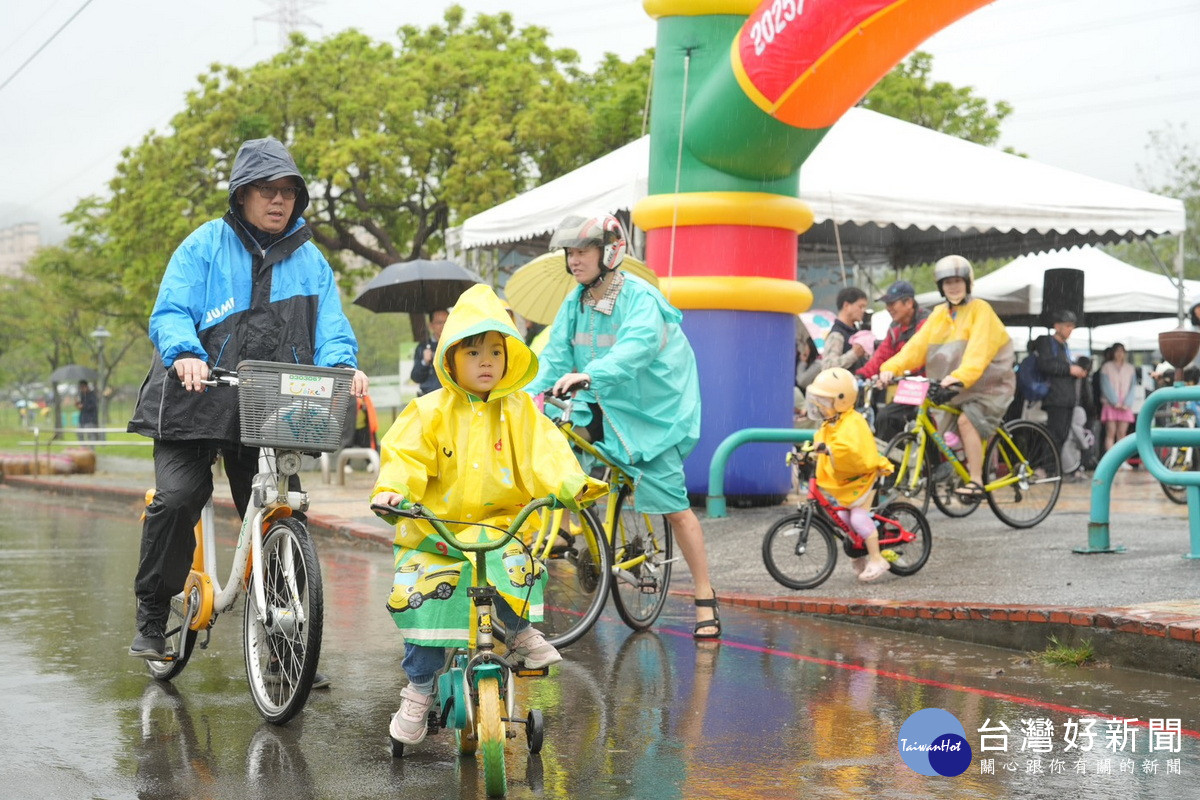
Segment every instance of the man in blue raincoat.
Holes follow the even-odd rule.
[[[636,480],[635,509],[640,512],[666,516],[694,579],[696,613],[695,638],[717,639],[722,633],[715,593],[710,583],[702,529],[688,501],[682,463],[700,437],[700,393],[694,353],[679,324],[683,316],[655,288],[635,276],[618,270],[626,252],[627,238],[620,221],[610,215],[566,217],[550,241],[550,248],[564,251],[564,267],[579,284],[564,301],[552,325],[550,339],[542,353],[539,374],[528,390],[535,393],[551,389],[557,395],[588,383],[576,396],[590,413],[579,412],[578,427],[586,427],[595,446]]]
[[[220,451],[238,514],[246,515],[259,449],[241,445],[236,391],[205,390],[210,367],[235,369],[241,360],[252,359],[355,370],[351,391],[360,398],[367,393],[367,378],[356,366],[357,341],[342,308],[334,273],[312,240],[313,232],[301,215],[310,202],[306,184],[289,152],[279,140],[269,138],[244,141],[234,160],[229,183],[229,209],[222,218],[204,223],[181,243],[168,263],[149,322],[149,336],[156,350],[127,430],[154,438],[155,494],[145,513],[140,558],[135,583],[137,633],[129,650],[131,656],[161,660],[170,599],[184,588],[195,547],[193,528],[212,489],[211,463]]]

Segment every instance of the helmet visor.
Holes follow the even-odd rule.
[[[549,244],[550,249],[602,247],[603,241],[603,231],[595,219],[575,216],[569,217],[562,222],[551,238]]]
[[[823,421],[830,418],[836,414],[832,398],[827,397],[810,392],[806,397],[805,402],[805,414],[807,418],[816,421]]]

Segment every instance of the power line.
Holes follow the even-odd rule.
[[[24,62],[0,85],[0,92],[14,79],[80,14],[93,0],[86,0],[81,7],[77,10]]]

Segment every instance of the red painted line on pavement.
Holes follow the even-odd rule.
[[[857,672],[938,688],[951,690],[1069,714],[1105,719],[1115,719],[1111,715],[1039,700],[1027,697],[941,681],[923,678],[903,673],[815,657],[768,647],[720,639],[721,645],[738,649]],[[663,628],[657,632],[688,639],[693,638],[690,632]],[[1182,729],[1180,733],[1191,738],[1200,739],[1200,730]],[[1134,726],[1148,728],[1148,721],[1137,720],[1130,723]]]

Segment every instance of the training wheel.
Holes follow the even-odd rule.
[[[544,736],[544,717],[540,710],[534,709],[529,711],[526,722],[526,732],[528,748],[529,752],[535,754],[540,753],[543,744]]]

